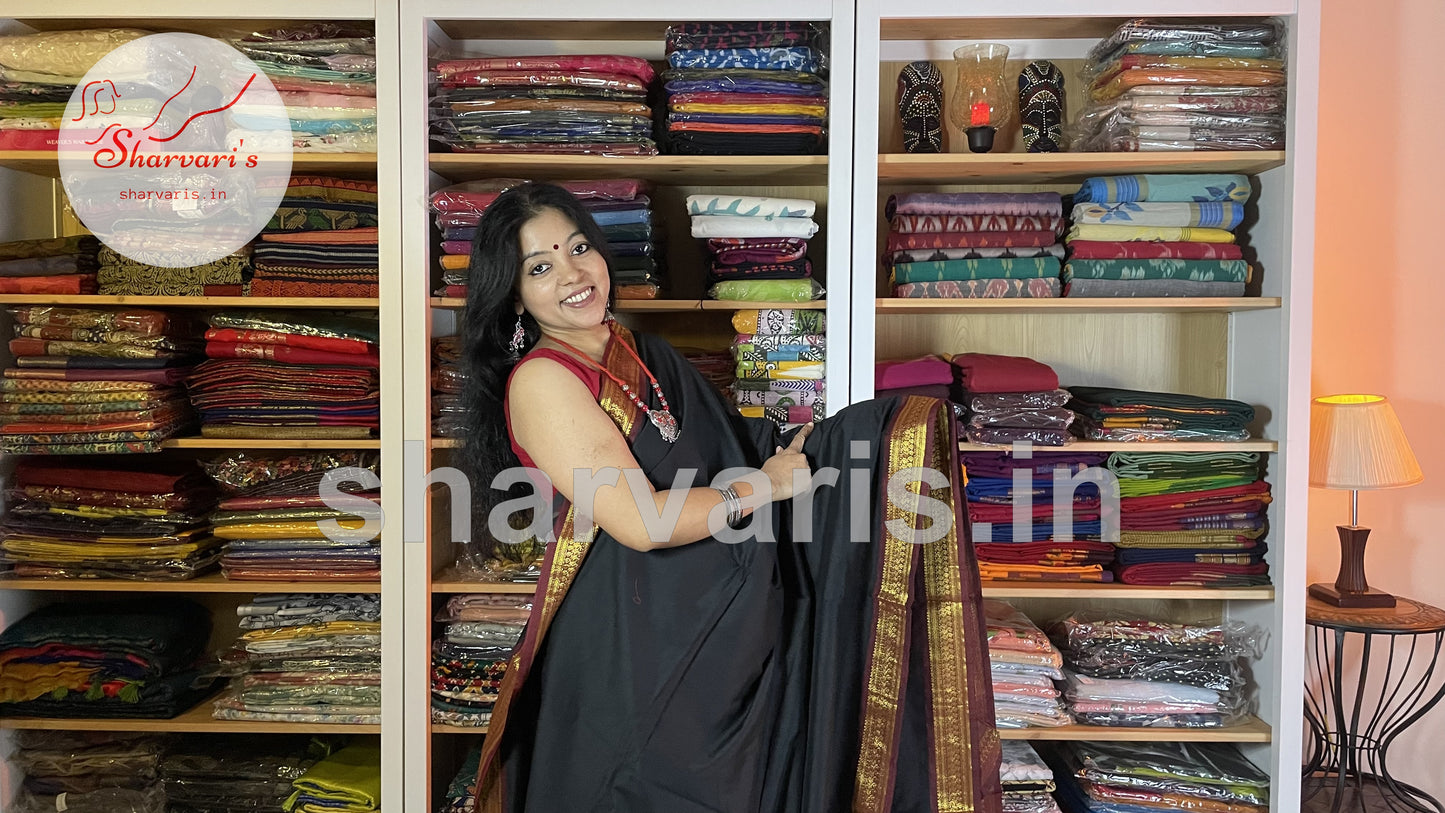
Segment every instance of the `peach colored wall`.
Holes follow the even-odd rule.
[[[1361,493],[1360,523],[1373,529],[1365,562],[1371,585],[1445,608],[1445,406],[1445,278],[1438,247],[1445,234],[1445,92],[1441,88],[1439,31],[1445,30],[1445,4],[1437,0],[1323,0],[1312,388],[1315,395],[1345,392],[1378,392],[1390,397],[1424,471],[1426,482],[1408,489]],[[1445,765],[1439,743],[1445,739],[1445,706],[1441,704],[1392,749],[1391,773],[1445,800]],[[1311,489],[1309,580],[1332,582],[1339,564],[1335,525],[1349,523],[1348,493]]]

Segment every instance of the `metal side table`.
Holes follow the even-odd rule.
[[[1386,761],[1391,743],[1445,697],[1445,672],[1440,658],[1445,636],[1445,610],[1397,596],[1396,608],[1368,609],[1343,609],[1309,598],[1306,606],[1307,635],[1305,717],[1309,728],[1303,772],[1302,811],[1419,811],[1445,813],[1445,806],[1416,787],[1393,778]],[[1377,671],[1379,658],[1378,651],[1387,651],[1382,672]],[[1345,684],[1346,669],[1352,674],[1353,691]]]

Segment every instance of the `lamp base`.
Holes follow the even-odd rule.
[[[1396,598],[1391,594],[1370,588],[1363,592],[1342,592],[1333,585],[1321,583],[1316,583],[1309,586],[1308,591],[1310,596],[1333,606],[1349,609],[1367,609],[1392,608],[1396,606]]]

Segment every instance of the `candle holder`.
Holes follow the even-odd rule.
[[[950,121],[965,134],[970,151],[977,153],[989,152],[995,147],[997,133],[1007,132],[1016,120],[1013,92],[1004,78],[1005,63],[1009,52],[1008,46],[996,43],[978,43],[960,47],[953,52],[957,81],[949,109]]]

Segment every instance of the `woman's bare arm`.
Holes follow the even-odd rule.
[[[508,393],[512,431],[517,443],[567,499],[575,502],[580,479],[573,473],[596,474],[610,468],[620,472],[615,481],[603,478],[596,487],[592,519],[625,546],[641,551],[684,545],[709,537],[708,514],[724,500],[719,492],[708,487],[658,491],[646,480],[626,441],[613,420],[600,407],[582,382],[562,365],[546,358],[526,361],[513,375]],[[792,468],[807,467],[800,450],[807,432],[800,432],[794,444],[763,467],[773,485],[771,499],[783,499],[792,495]],[[683,500],[680,514],[664,538],[652,539],[642,517],[644,507],[655,517],[661,516],[669,498]],[[630,469],[646,490],[641,496],[652,504],[635,499],[625,474]],[[734,487],[745,500],[752,495],[751,485],[740,480]]]

